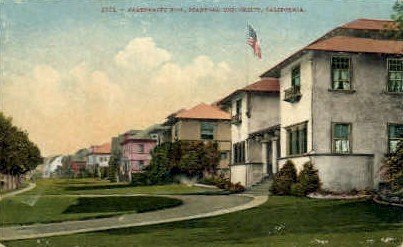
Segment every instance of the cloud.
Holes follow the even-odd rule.
[[[165,62],[171,60],[171,54],[167,51],[161,48],[156,47],[156,45],[153,39],[149,37],[145,37],[141,38],[136,38],[130,41],[127,45],[123,50],[119,51],[115,57],[115,61],[117,65],[127,68],[138,69],[153,69],[159,66]]]
[[[240,76],[231,68],[227,62],[215,62],[207,56],[203,55],[195,57],[186,65],[180,65],[174,62],[169,52],[157,46],[152,38],[147,37],[133,39],[107,63],[108,68],[94,68],[88,61],[80,63],[71,68],[58,69],[54,66],[44,64],[34,66],[32,70],[22,75],[11,75],[6,78],[6,83],[3,89],[5,113],[14,117],[14,123],[29,131],[32,139],[38,144],[45,155],[61,153],[70,153],[80,148],[108,141],[113,136],[133,128],[144,128],[162,120],[170,113],[184,107],[190,107],[201,102],[212,102],[239,86],[235,83]],[[148,72],[153,69],[153,73]]]

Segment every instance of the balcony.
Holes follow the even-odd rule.
[[[242,118],[241,114],[237,114],[233,116],[232,116],[231,120],[231,124],[233,124],[238,125],[242,123]]]
[[[301,99],[302,95],[300,91],[300,87],[294,86],[291,87],[285,90],[284,91],[285,96],[284,97],[284,101],[292,103],[298,102]]]

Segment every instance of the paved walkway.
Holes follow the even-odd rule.
[[[34,183],[29,183],[28,186],[22,189],[20,189],[6,193],[2,195],[0,193],[0,201],[5,198],[14,196],[31,190],[35,188],[36,186],[36,184]]]
[[[267,201],[267,196],[261,196],[244,194],[242,195],[161,195],[182,200],[184,204],[180,206],[172,208],[157,211],[138,214],[130,214],[107,218],[78,221],[68,221],[59,223],[39,224],[24,226],[13,226],[0,228],[0,241],[46,237],[104,230],[131,227],[151,225],[172,222],[210,217],[252,208],[260,205]]]

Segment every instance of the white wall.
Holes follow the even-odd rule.
[[[311,54],[307,53],[297,60],[281,70],[280,87],[280,121],[281,125],[280,136],[280,144],[281,148],[280,157],[286,157],[287,143],[286,132],[285,127],[303,122],[308,120],[307,131],[307,149],[309,153],[312,149],[312,106],[312,82],[313,84]],[[291,69],[298,65],[300,65],[301,84],[300,89],[302,96],[299,102],[291,103],[284,101],[284,90],[285,90],[291,87]]]
[[[327,153],[331,152],[331,122],[343,122],[352,123],[352,152],[356,154],[375,154],[373,168],[374,180],[375,186],[379,180],[379,168],[385,153],[387,152],[387,144],[388,140],[387,131],[387,123],[399,123],[403,124],[403,104],[402,95],[396,95],[385,93],[387,82],[387,69],[386,58],[379,55],[361,54],[351,54],[352,70],[352,86],[355,92],[349,93],[344,93],[329,91],[331,87],[330,64],[332,53],[316,52],[314,55],[315,84],[313,97],[314,103],[313,113],[314,119],[314,148],[317,153]]]

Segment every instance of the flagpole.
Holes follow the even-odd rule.
[[[249,83],[250,77],[249,79],[250,71],[249,60],[249,56],[248,54],[249,48],[247,43],[245,43],[246,59],[246,85],[250,84]],[[249,23],[250,22],[246,21],[246,36],[248,39],[248,31]]]

